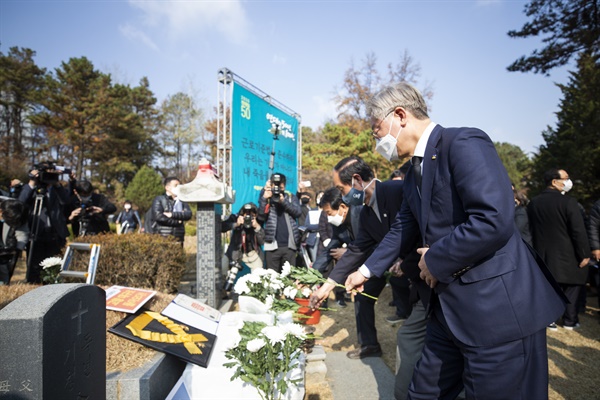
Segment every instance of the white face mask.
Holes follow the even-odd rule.
[[[573,183],[570,179],[566,179],[564,182],[564,184],[562,192],[565,193],[569,192],[572,188],[573,187]]]
[[[392,124],[390,121],[390,126],[388,134],[382,138],[377,141],[376,148],[375,150],[386,159],[389,161],[397,161],[399,158],[397,150],[397,138],[402,130],[401,126],[395,138],[391,136],[391,130]]]
[[[340,226],[343,222],[344,218],[344,214],[340,215],[339,213],[334,216],[327,216],[327,219],[329,223],[335,226]]]
[[[125,205],[124,208],[126,210],[130,210],[131,208],[131,206],[129,205]]]

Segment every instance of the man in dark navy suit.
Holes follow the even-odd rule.
[[[328,277],[329,281],[311,296],[311,302],[315,306],[323,302],[334,287],[336,283],[343,283],[349,274],[354,271],[367,259],[389,230],[397,212],[399,211],[403,185],[403,181],[394,181],[380,182],[376,179],[372,170],[360,157],[352,156],[343,159],[334,167],[333,176],[334,185],[344,194],[344,201],[354,206],[365,203],[360,214],[360,229],[354,241],[348,246],[347,250],[337,263]],[[357,329],[358,348],[349,352],[347,356],[352,359],[361,359],[367,357],[381,356],[382,352],[377,336],[377,332],[375,324],[375,300],[362,296],[356,296],[355,301],[355,313]],[[379,296],[386,284],[386,278],[379,277],[369,281],[366,286],[365,292],[373,296]],[[392,286],[397,284],[397,278],[389,278]]]
[[[377,144],[376,150],[389,160],[412,156],[413,163],[407,174],[401,209],[390,231],[369,259],[346,280],[347,290],[362,290],[369,278],[381,276],[398,257],[404,258],[420,237],[424,247],[419,248],[421,277],[434,290],[430,302],[431,313],[421,360],[417,364],[409,390],[408,399],[454,399],[464,387],[467,399],[543,399],[548,397],[548,374],[546,336],[546,326],[562,314],[564,307],[562,293],[543,263],[523,241],[514,224],[514,202],[510,181],[490,139],[483,131],[473,128],[444,128],[430,121],[425,103],[420,93],[409,84],[401,83],[384,88],[372,97],[367,106]]]

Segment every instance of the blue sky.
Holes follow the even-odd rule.
[[[316,129],[336,114],[332,99],[352,61],[358,65],[368,52],[377,55],[379,72],[384,72],[388,63],[398,63],[406,49],[422,69],[421,86],[428,82],[433,86],[434,98],[430,103],[432,120],[444,126],[475,126],[484,130],[495,140],[519,145],[526,153],[535,152],[543,142],[541,132],[549,125],[554,127],[561,93],[554,83],[567,83],[566,67],[553,71],[550,77],[527,73],[510,73],[505,68],[518,57],[540,47],[540,39],[511,39],[506,34],[509,29],[520,29],[527,19],[523,12],[526,1],[426,1],[196,1],[166,1],[86,0],[60,1],[0,0],[0,50],[6,54],[11,46],[27,47],[37,52],[35,62],[51,71],[72,57],[88,57],[97,69],[112,74],[114,81],[136,85],[145,75],[159,101],[179,91],[187,91],[193,85],[203,108],[210,112],[217,103],[217,75],[220,68],[226,67],[301,115],[303,125]]]

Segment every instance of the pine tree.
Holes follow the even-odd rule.
[[[572,72],[567,85],[558,84],[563,95],[560,105],[560,110],[557,114],[558,120],[556,128],[548,127],[543,134],[545,144],[540,147],[539,153],[534,159],[534,173],[537,191],[541,188],[543,172],[551,168],[559,168],[567,171],[574,183],[574,187],[571,194],[578,198],[581,203],[588,204],[600,198],[600,134],[600,96],[600,67],[598,55],[583,54],[579,56],[577,72]]]
[[[164,186],[160,175],[153,169],[147,166],[143,166],[137,173],[125,191],[126,198],[133,202],[136,206],[137,205],[142,213],[150,208],[154,197],[155,197],[164,193]]]
[[[545,36],[542,40],[546,46],[540,50],[536,49],[528,57],[522,56],[508,67],[508,71],[513,71],[541,73],[547,75],[551,69],[567,64],[572,57],[582,53],[596,55],[600,54],[600,0],[533,0],[525,6],[525,14],[533,19],[523,26],[520,31],[512,30],[508,32],[509,36],[515,38],[535,37],[541,35]]]

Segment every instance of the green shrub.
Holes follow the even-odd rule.
[[[175,293],[186,268],[186,257],[181,245],[174,238],[148,234],[129,234],[125,235],[106,234],[76,238],[74,242],[93,243],[101,245],[100,254],[96,273],[95,284],[108,286],[115,285],[152,289],[167,293]],[[89,259],[89,253],[77,252],[85,255],[73,260],[75,264],[68,268],[74,270],[86,270]]]
[[[194,225],[186,223],[185,226],[185,235],[188,236],[196,236],[197,230],[197,228],[195,224]]]

